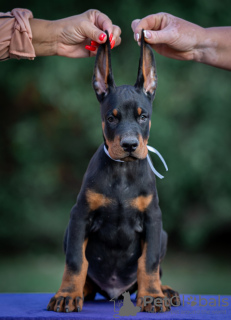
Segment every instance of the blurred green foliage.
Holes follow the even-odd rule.
[[[44,57],[29,61],[8,61],[0,63],[0,94],[1,98],[0,121],[0,209],[1,215],[0,240],[4,245],[5,253],[10,254],[17,252],[41,252],[60,251],[63,235],[69,218],[69,214],[81,185],[82,178],[91,157],[102,141],[101,124],[99,106],[91,85],[94,59],[70,59],[59,57]],[[158,74],[158,89],[153,111],[151,134],[149,144],[154,146],[162,153],[170,170],[166,174],[158,158],[153,158],[156,169],[165,174],[165,179],[157,181],[161,209],[163,213],[164,227],[170,235],[170,245],[183,249],[200,250],[206,249],[217,250],[230,248],[229,232],[231,224],[231,178],[231,150],[230,146],[231,124],[231,76],[230,72],[191,62],[175,61],[155,54]],[[186,1],[156,1],[142,0],[92,1],[84,2],[69,0],[52,2],[42,1],[9,1],[1,4],[1,11],[6,12],[15,7],[29,8],[36,18],[56,19],[80,13],[90,8],[96,8],[107,14],[122,30],[122,45],[112,51],[112,68],[117,85],[135,83],[138,68],[139,48],[133,39],[133,35],[130,25],[132,20],[156,12],[165,11],[198,24],[204,27],[231,25],[230,14],[231,2],[227,0],[221,1],[190,0]]]

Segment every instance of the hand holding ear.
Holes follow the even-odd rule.
[[[157,13],[146,17],[141,20],[134,20],[132,24],[135,40],[139,42],[141,31],[143,28],[145,31],[145,41],[151,45],[158,53],[170,58],[181,60],[192,60],[228,70],[231,70],[231,61],[230,57],[231,47],[231,27],[221,27],[203,28],[197,25],[182,19],[178,18],[167,13]]]
[[[107,38],[105,31],[107,29],[111,37],[110,42],[112,47],[119,45],[121,41],[120,35],[121,31],[119,27],[112,24],[111,20],[104,14],[97,10],[91,9],[81,14],[54,21],[49,21],[34,19],[30,19],[31,30],[32,28],[33,43],[35,50],[37,56],[52,55],[56,55],[74,58],[80,58],[92,56],[96,54],[98,45],[104,43]]]
[[[137,42],[140,38],[141,30],[144,29],[145,41],[151,45],[154,50],[163,55],[167,57],[182,60],[190,60],[194,59],[200,47],[201,39],[204,33],[204,28],[197,25],[176,17],[167,13],[156,13],[148,16],[140,20],[134,20],[132,23],[132,28],[134,32],[134,37]]]

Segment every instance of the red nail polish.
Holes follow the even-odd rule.
[[[109,39],[110,43],[112,41],[113,35],[111,32]]]
[[[102,41],[103,41],[106,35],[107,34],[102,33],[99,37],[99,40]]]
[[[111,49],[113,49],[115,45],[115,41],[114,39],[111,43]]]
[[[96,49],[97,48],[92,46],[86,45],[85,48],[86,49],[90,51],[95,51]]]
[[[94,46],[98,47],[99,45],[97,42],[92,40],[91,42],[91,46]]]

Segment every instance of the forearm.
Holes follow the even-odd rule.
[[[231,70],[231,27],[215,27],[211,28],[203,29],[203,33],[200,41],[197,47],[194,60],[203,63],[228,70]]]
[[[52,21],[37,19],[31,19],[29,20],[32,32],[32,43],[34,47],[36,55],[37,56],[49,56],[56,55],[57,51],[57,28],[55,27],[55,23],[56,22]]]

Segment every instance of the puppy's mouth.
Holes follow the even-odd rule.
[[[124,155],[116,156],[112,157],[113,159],[122,161],[127,162],[135,162],[133,161],[141,160],[145,158],[145,156],[143,156],[137,153],[137,154],[134,152],[124,152]]]
[[[125,154],[120,160],[127,162],[130,162],[144,159],[144,157],[142,157],[142,155],[137,152],[125,152]]]
[[[127,156],[120,160],[122,160],[126,162],[130,162],[138,160],[138,158],[132,155],[128,155],[130,156]]]

